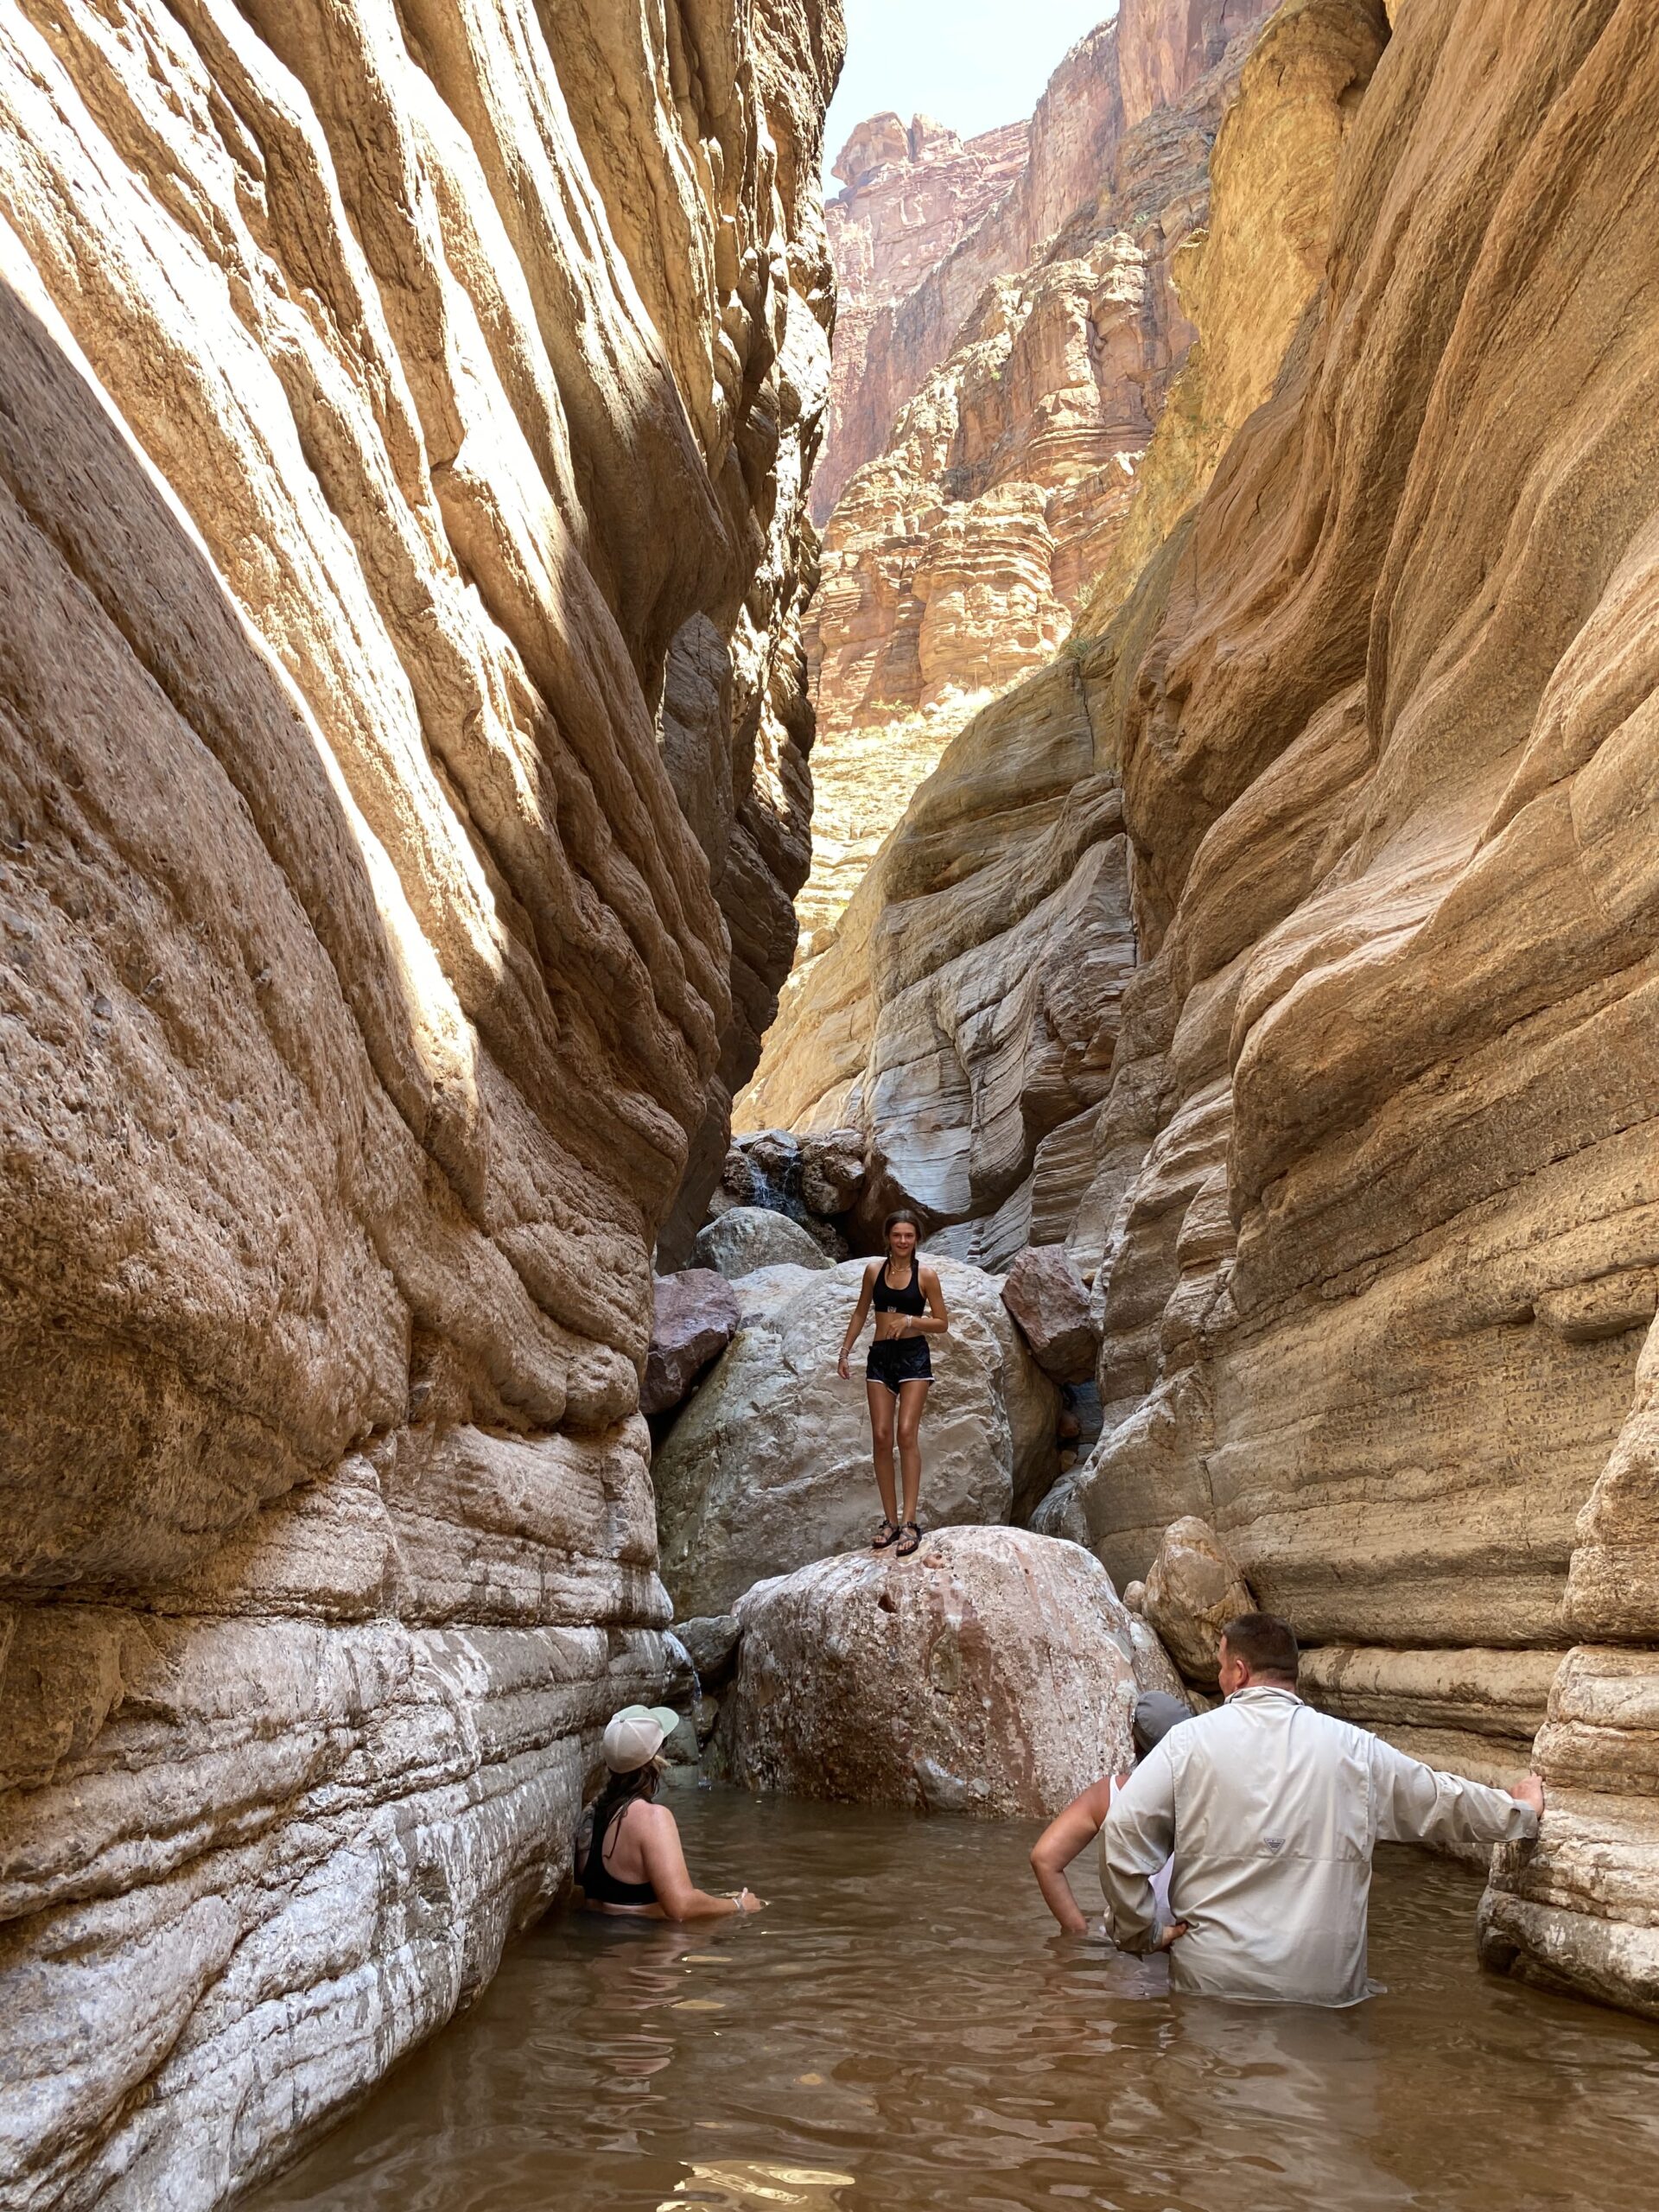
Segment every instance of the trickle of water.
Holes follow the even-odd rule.
[[[1035,1828],[748,1798],[724,1789],[672,1796],[695,1878],[713,1890],[749,1880],[771,1904],[756,1919],[681,1928],[571,1916],[550,1921],[515,1947],[478,2005],[408,2063],[288,2177],[246,2201],[257,2212],[764,2212],[796,2206],[806,2212],[1650,2212],[1659,2150],[1659,2026],[1484,1977],[1472,1960],[1476,1876],[1401,1848],[1378,1854],[1370,1964],[1390,1993],[1340,2014],[1168,1998],[1164,1967],[1058,1937],[1039,1904],[1025,1859]]]
[[[688,1648],[674,1630],[671,1628],[662,1631],[663,1642],[691,1675],[693,1705],[702,1696],[702,1689],[699,1675],[694,1660]]]

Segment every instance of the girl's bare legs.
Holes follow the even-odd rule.
[[[930,1386],[926,1380],[912,1380],[900,1382],[897,1430],[904,1498],[903,1517],[906,1522],[916,1522],[921,1477],[921,1458],[919,1447],[919,1423]],[[891,1471],[883,1496],[891,1516]]]
[[[889,1389],[882,1383],[867,1380],[867,1396],[870,1417],[874,1471],[883,1510],[890,1525],[898,1525],[893,1457],[894,1433],[894,1400]]]

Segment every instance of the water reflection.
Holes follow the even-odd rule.
[[[1390,1994],[1344,2014],[1170,1999],[1164,1966],[1054,1937],[1025,1870],[1027,1830],[760,1801],[718,1791],[677,1801],[694,1865],[711,1887],[759,1875],[773,1906],[757,1922],[692,1930],[577,1919],[550,1923],[518,1946],[479,2005],[405,2066],[289,2177],[251,2201],[262,2212],[671,2212],[795,2205],[817,2212],[1030,2212],[1077,2204],[1116,2212],[1373,2212],[1406,2205],[1459,2212],[1594,2206],[1600,2212],[1647,2212],[1659,2136],[1659,2029],[1492,1981],[1472,1965],[1473,1876],[1402,1852],[1379,1865],[1372,1964]]]

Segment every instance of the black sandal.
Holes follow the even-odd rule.
[[[884,1516],[881,1525],[881,1531],[873,1541],[871,1548],[874,1552],[879,1552],[894,1544],[903,1534],[903,1524],[895,1524]]]
[[[912,1555],[918,1548],[922,1539],[922,1532],[918,1522],[909,1522],[903,1525],[895,1550],[895,1557],[906,1557]]]

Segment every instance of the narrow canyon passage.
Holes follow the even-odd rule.
[[[1349,2014],[1171,2001],[1162,1967],[1055,1937],[1026,1875],[1028,1823],[922,1821],[893,1813],[715,1791],[674,1793],[692,1856],[714,1881],[759,1880],[771,1904],[759,1921],[713,1932],[554,1916],[513,1948],[479,2005],[408,2063],[297,2168],[249,2200],[250,2212],[671,2212],[696,2206],[715,2212],[1049,2212],[1066,2205],[1128,2212],[1389,2212],[1411,2205],[1452,2212],[1595,2206],[1597,2212],[1648,2212],[1659,2144],[1659,2025],[1553,1999],[1479,1974],[1466,1938],[1479,1882],[1469,1872],[1400,1849],[1381,1856],[1373,1904],[1372,1967],[1389,1995]]]
[[[825,146],[850,21],[880,0],[0,0],[0,2212],[880,2207],[1636,2212],[1659,2148],[1659,0],[1105,0],[1025,117],[874,113]],[[1054,1940],[1024,1865],[1033,1820],[1111,1796],[1243,1729],[1222,1656],[1225,1629],[1278,1637],[1281,1732],[1343,1748],[1346,1850],[1281,1821],[1290,1762],[1245,1761],[1279,1916],[1205,1926],[1202,1852],[1170,1812],[1177,1984],[1217,1934],[1285,1993],[1317,1880],[1389,1833],[1378,1775],[1485,1813],[1379,1870],[1375,2004],[1313,2018],[1169,1996],[1130,1897],[1121,1955]],[[677,1810],[695,1879],[771,1897],[753,1925],[604,1928],[563,1911],[598,1793],[659,1843]],[[665,1859],[613,1878],[685,1904]]]

